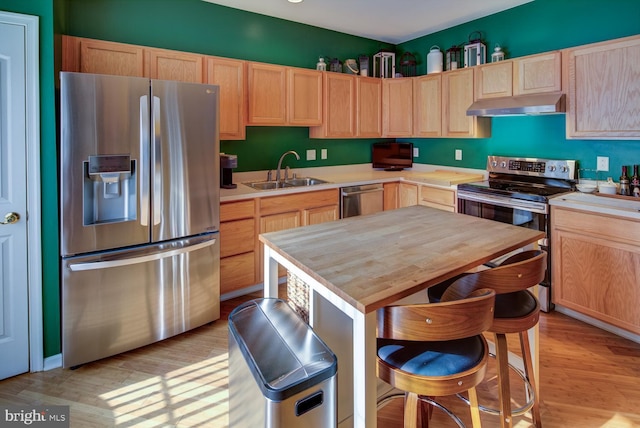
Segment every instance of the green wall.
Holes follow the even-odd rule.
[[[509,58],[545,52],[605,40],[640,34],[640,2],[636,0],[618,0],[607,2],[600,0],[536,0],[524,5],[404,43],[398,46],[399,52],[412,52],[418,61],[417,74],[426,74],[426,56],[431,46],[437,45],[444,51],[452,46],[467,43],[471,32],[482,31],[489,55],[497,42],[505,49]],[[575,159],[580,161],[581,168],[595,169],[597,156],[608,156],[610,160],[610,171],[607,175],[618,179],[622,165],[640,164],[640,141],[570,140],[565,139],[565,114],[564,115],[492,118],[492,138],[476,140],[446,139],[411,139],[420,150],[419,162],[434,164],[478,168],[486,168],[486,155],[503,155]],[[463,161],[454,161],[454,149],[463,149]]]
[[[41,177],[42,229],[42,238],[43,298],[44,356],[50,356],[60,353],[60,318],[58,266],[59,245],[58,238],[57,166],[56,127],[54,84],[54,19],[53,0],[0,0],[0,10],[23,14],[39,16],[39,34],[40,102]]]

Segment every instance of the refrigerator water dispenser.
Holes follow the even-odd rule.
[[[137,197],[135,160],[131,160],[129,155],[99,155],[97,156],[89,156],[89,161],[84,161],[83,212],[83,224],[87,226],[99,224],[136,220]]]

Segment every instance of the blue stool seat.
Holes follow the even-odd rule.
[[[467,338],[447,341],[431,342],[407,341],[384,339],[378,339],[378,357],[383,361],[408,373],[421,376],[437,377],[458,374],[474,368],[481,363],[484,356],[484,345],[480,335]]]

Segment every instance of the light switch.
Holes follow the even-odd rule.
[[[316,150],[314,149],[308,149],[306,152],[306,160],[309,161],[316,160]]]
[[[321,149],[321,159],[327,159],[327,150],[328,149],[325,148]]]
[[[455,152],[455,160],[462,160],[462,150],[460,149],[456,149]]]
[[[415,157],[419,157],[419,148],[415,147],[413,149],[413,155],[414,159]]]

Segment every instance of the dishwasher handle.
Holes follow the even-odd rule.
[[[343,188],[342,187],[341,192],[342,196],[349,196],[368,193],[378,192],[383,191],[383,187],[379,185],[372,185],[368,186],[355,186]]]

